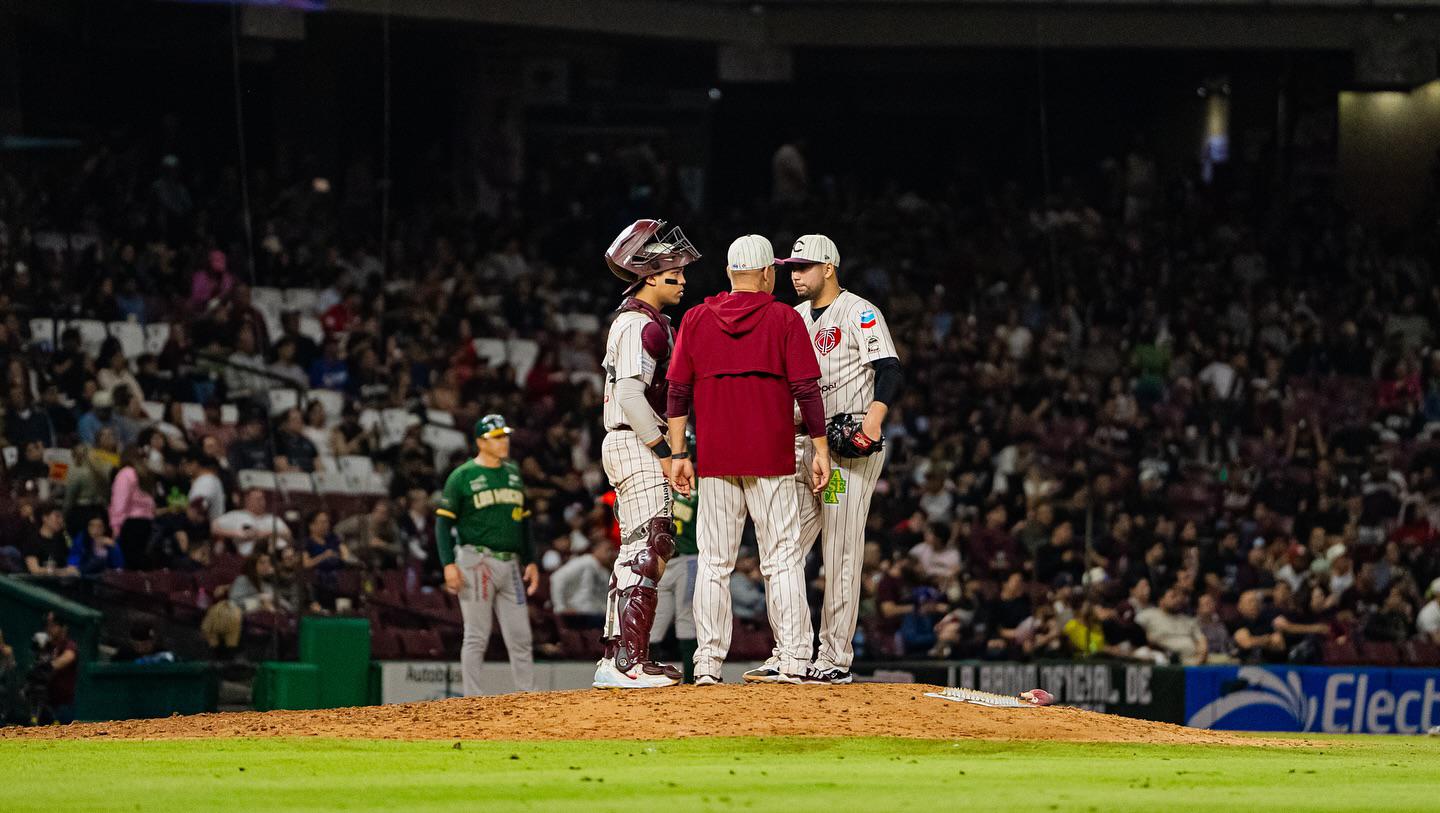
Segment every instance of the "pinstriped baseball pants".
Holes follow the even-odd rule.
[[[794,481],[799,508],[802,563],[819,536],[824,570],[825,585],[815,669],[823,672],[835,667],[848,671],[854,659],[853,640],[858,619],[866,524],[872,497],[886,457],[885,451],[861,458],[832,458],[832,478],[820,495],[812,494],[810,468],[814,452],[809,438],[797,437],[797,471]]]
[[[803,675],[809,667],[812,645],[812,626],[807,602],[799,533],[798,501],[792,475],[768,477],[700,477],[699,489],[703,496],[699,503],[696,522],[699,557],[694,594],[694,610],[697,644],[694,673],[718,676],[732,641],[733,624],[730,579],[734,569],[747,513],[755,522],[769,621],[775,635],[780,671]]]

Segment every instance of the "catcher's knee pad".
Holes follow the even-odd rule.
[[[675,534],[676,530],[672,517],[653,517],[648,524],[648,548],[663,560],[667,561],[675,555],[676,549]]]

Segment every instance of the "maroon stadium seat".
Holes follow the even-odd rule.
[[[443,644],[438,634],[431,630],[400,630],[399,634],[401,642],[401,647],[405,656],[411,658],[434,660],[444,658]]]
[[[1322,658],[1324,663],[1328,665],[1359,665],[1362,660],[1359,652],[1353,643],[1344,643],[1329,641],[1324,644],[1322,650]]]
[[[404,650],[399,636],[394,628],[376,627],[372,625],[371,648],[372,658],[376,660],[398,660],[404,656]]]
[[[1427,641],[1413,640],[1406,643],[1402,649],[1407,664],[1414,666],[1440,666],[1440,646]]]
[[[764,660],[770,656],[774,647],[774,640],[767,626],[736,617],[734,621],[732,643],[728,656],[735,660]]]
[[[1400,652],[1398,647],[1395,643],[1374,641],[1363,643],[1360,647],[1360,653],[1364,663],[1382,666],[1400,666]]]

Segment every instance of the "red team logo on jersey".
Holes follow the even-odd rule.
[[[814,339],[815,346],[821,355],[826,355],[837,347],[840,343],[841,333],[838,327],[828,327],[816,333]]]

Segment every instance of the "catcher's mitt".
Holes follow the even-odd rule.
[[[865,457],[883,450],[883,438],[875,439],[870,438],[864,433],[860,422],[851,414],[845,413],[833,416],[827,426],[826,435],[831,455],[835,457],[852,458]]]

